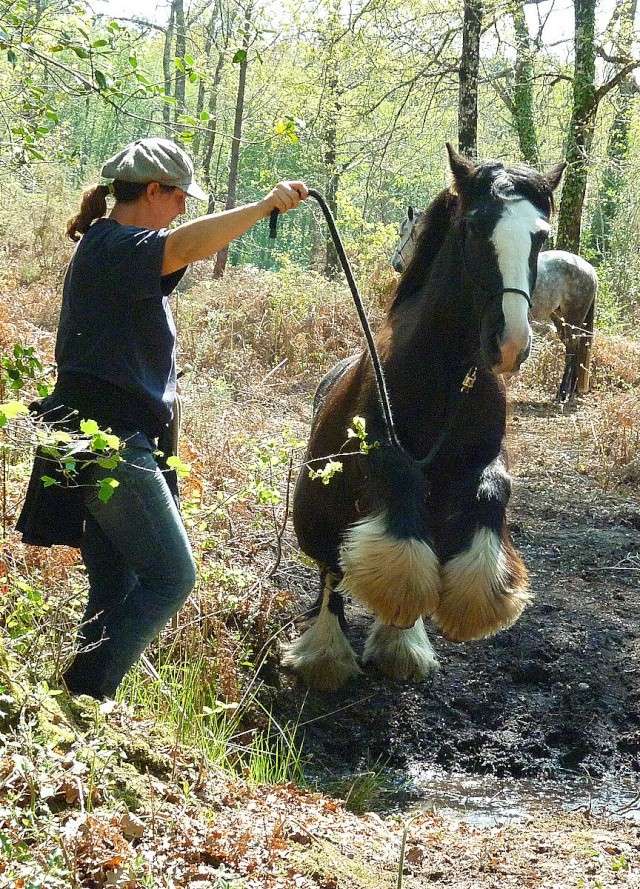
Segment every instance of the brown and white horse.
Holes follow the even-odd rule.
[[[394,426],[403,448],[391,444],[383,420],[370,358],[366,353],[341,361],[320,384],[307,455],[296,485],[293,509],[294,525],[301,549],[319,564],[322,591],[308,627],[288,648],[282,661],[314,688],[336,689],[361,670],[346,635],[342,593],[352,595],[374,613],[376,619],[362,656],[394,679],[420,680],[438,667],[422,619],[429,616],[449,640],[481,639],[513,624],[529,600],[526,569],[510,541],[505,515],[511,487],[504,444],[506,405],[501,373],[516,371],[530,351],[529,296],[535,284],[537,256],[549,229],[553,191],[561,180],[562,164],[545,176],[527,167],[491,162],[475,165],[447,146],[454,183],[429,206],[414,254],[399,283],[385,321],[376,338],[393,412]],[[366,419],[367,441],[380,445],[356,456],[347,432],[356,415]],[[327,485],[311,478],[307,467],[331,457],[344,465]],[[475,365],[478,376],[458,415],[451,415],[464,379]],[[421,463],[450,426],[450,431],[426,466]]]

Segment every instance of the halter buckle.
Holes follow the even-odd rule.
[[[462,392],[469,391],[473,388],[476,382],[477,373],[477,369],[474,365],[467,373],[462,383],[460,391]]]

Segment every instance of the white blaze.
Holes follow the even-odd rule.
[[[542,231],[548,231],[550,226],[538,209],[526,199],[516,199],[506,203],[501,217],[495,227],[491,237],[496,253],[504,288],[516,288],[530,295],[529,268],[529,260],[532,248],[532,235]],[[528,320],[528,306],[526,301],[521,295],[513,293],[504,293],[502,299],[502,306],[505,323],[503,340],[519,340],[526,347],[531,333]]]

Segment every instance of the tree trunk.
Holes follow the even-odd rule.
[[[580,249],[581,222],[587,182],[587,170],[597,108],[595,81],[595,10],[596,0],[574,0],[575,34],[575,56],[573,90],[573,103],[565,154],[567,163],[558,220],[557,248],[577,253]]]
[[[242,48],[244,51],[244,55],[239,64],[239,77],[235,112],[234,127],[231,145],[229,172],[226,204],[225,209],[235,208],[236,200],[239,162],[243,120],[247,70],[248,66],[248,53],[253,5],[253,0],[249,0],[245,10]],[[228,256],[228,246],[217,253],[214,271],[214,278],[222,278],[226,267]]]
[[[173,91],[172,87],[174,72],[172,47],[173,41],[174,9],[172,4],[170,16],[165,35],[163,57],[164,92],[167,97],[173,97]],[[162,112],[165,132],[165,136],[169,139],[172,135],[171,115],[169,102],[164,102],[162,108]]]
[[[205,64],[207,71],[210,70],[214,31],[216,15],[216,9],[212,14],[208,25],[206,28],[206,34],[204,50]],[[205,93],[205,80],[201,77],[199,81],[198,92],[195,113],[195,117],[199,120],[204,107]],[[199,154],[201,139],[203,134],[199,131],[195,131],[193,145],[193,154],[195,158]]]
[[[211,86],[208,103],[209,120],[208,125],[209,130],[205,135],[203,140],[202,163],[204,175],[205,187],[209,194],[208,214],[213,212],[214,192],[211,176],[211,161],[216,138],[217,122],[217,104],[218,92],[224,61],[224,54],[220,52]]]
[[[178,121],[179,117],[185,113],[185,100],[186,80],[184,68],[184,57],[186,53],[186,32],[183,0],[173,0],[173,8],[175,24],[175,58],[181,60],[181,67],[176,67],[175,80],[175,97],[176,101],[175,110],[175,120]]]
[[[624,186],[624,163],[629,149],[629,133],[632,116],[633,101],[636,90],[635,83],[629,74],[620,84],[618,90],[618,100],[615,106],[615,112],[608,138],[607,151],[607,163],[605,168],[597,206],[591,226],[591,244],[602,261],[611,251],[612,227],[618,209],[620,194]],[[634,24],[637,7],[637,0],[625,0],[620,11],[620,32],[617,44],[617,54],[622,57],[630,56],[633,48]]]
[[[325,149],[324,158],[325,168],[327,172],[325,191],[327,203],[333,215],[337,219],[338,212],[337,203],[340,175],[337,165],[337,127],[341,105],[339,101],[338,79],[335,67],[333,67],[328,77],[327,86],[329,112],[326,123],[324,135]],[[326,232],[326,242],[324,273],[328,278],[334,279],[339,272],[340,267],[336,250],[328,228]]]
[[[462,53],[459,71],[458,141],[460,152],[469,157],[475,158],[477,154],[478,87],[478,79],[480,52],[480,41],[483,10],[482,0],[464,0],[463,32]]]
[[[533,91],[534,57],[529,33],[525,17],[523,0],[515,0],[512,12],[516,42],[515,83],[513,102],[513,116],[518,136],[522,156],[531,166],[539,167],[540,161],[534,118],[534,95]]]

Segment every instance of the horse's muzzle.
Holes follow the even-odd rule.
[[[522,346],[522,341],[517,339],[511,340],[501,344],[500,349],[500,362],[493,368],[496,373],[516,373],[529,356],[531,348],[531,339],[530,337],[525,347]]]

